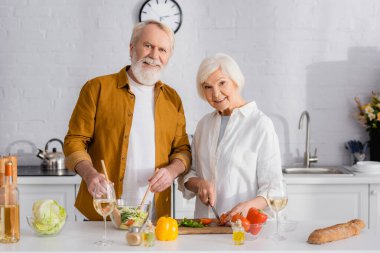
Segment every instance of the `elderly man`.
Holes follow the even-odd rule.
[[[105,182],[105,178],[102,172],[101,160],[105,161],[109,180],[113,182],[115,187],[116,197],[137,200],[141,200],[149,184],[151,188],[151,199],[154,203],[156,217],[170,215],[171,187],[174,179],[188,170],[191,160],[190,148],[186,132],[185,118],[181,99],[174,89],[163,83],[159,80],[162,69],[166,66],[172,54],[174,43],[174,35],[172,30],[160,22],[150,20],[137,24],[133,30],[130,43],[131,66],[126,66],[117,73],[95,78],[87,82],[83,87],[69,123],[69,129],[65,138],[64,147],[67,168],[75,171],[83,178],[75,205],[80,212],[90,220],[100,220],[101,216],[96,213],[92,203],[92,196],[95,186]]]

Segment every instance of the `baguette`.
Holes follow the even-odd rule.
[[[307,242],[311,244],[323,244],[329,242],[335,241],[348,238],[352,236],[358,235],[365,226],[365,224],[362,220],[358,219],[354,219],[346,223],[334,225],[326,228],[318,229],[314,230],[309,236]]]

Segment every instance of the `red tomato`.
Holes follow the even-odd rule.
[[[250,208],[247,215],[247,218],[251,224],[256,224],[263,223],[267,220],[267,216],[262,210],[254,208]]]
[[[209,225],[212,221],[212,219],[208,218],[201,218],[200,221],[203,225]]]
[[[261,230],[262,229],[262,225],[260,224],[254,224],[256,225],[252,225],[250,229],[250,233],[253,235],[257,235]]]
[[[128,226],[130,226],[134,224],[134,220],[129,219],[124,223]]]
[[[242,226],[245,230],[247,232],[249,231],[251,223],[250,225],[250,223],[244,216],[238,213],[239,214],[235,214],[230,221],[235,222],[239,219],[241,220]]]
[[[228,218],[227,214],[223,213],[220,215],[220,221],[219,225],[223,225],[222,226],[226,224],[228,222],[227,218]]]

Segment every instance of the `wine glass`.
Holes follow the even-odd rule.
[[[267,197],[268,203],[272,211],[275,212],[276,226],[276,232],[270,236],[270,238],[276,241],[281,241],[287,239],[285,237],[279,234],[279,222],[278,215],[279,211],[283,210],[287,204],[288,200],[286,185],[285,181],[283,180],[279,180],[281,181],[271,183],[271,184],[268,189],[267,193]]]
[[[103,239],[100,240],[95,242],[96,245],[101,246],[106,246],[110,245],[114,242],[110,240],[107,240],[106,221],[106,217],[113,211],[115,207],[116,201],[115,193],[113,183],[109,182],[101,184],[97,184],[94,191],[93,199],[93,203],[94,207],[98,214],[99,214],[103,217],[104,221],[104,235]]]

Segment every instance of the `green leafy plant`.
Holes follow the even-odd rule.
[[[378,130],[380,130],[380,99],[379,92],[376,92],[372,91],[372,95],[370,99],[370,102],[366,104],[362,104],[358,97],[355,97],[355,101],[359,110],[358,115],[359,122],[365,127],[367,131]]]

